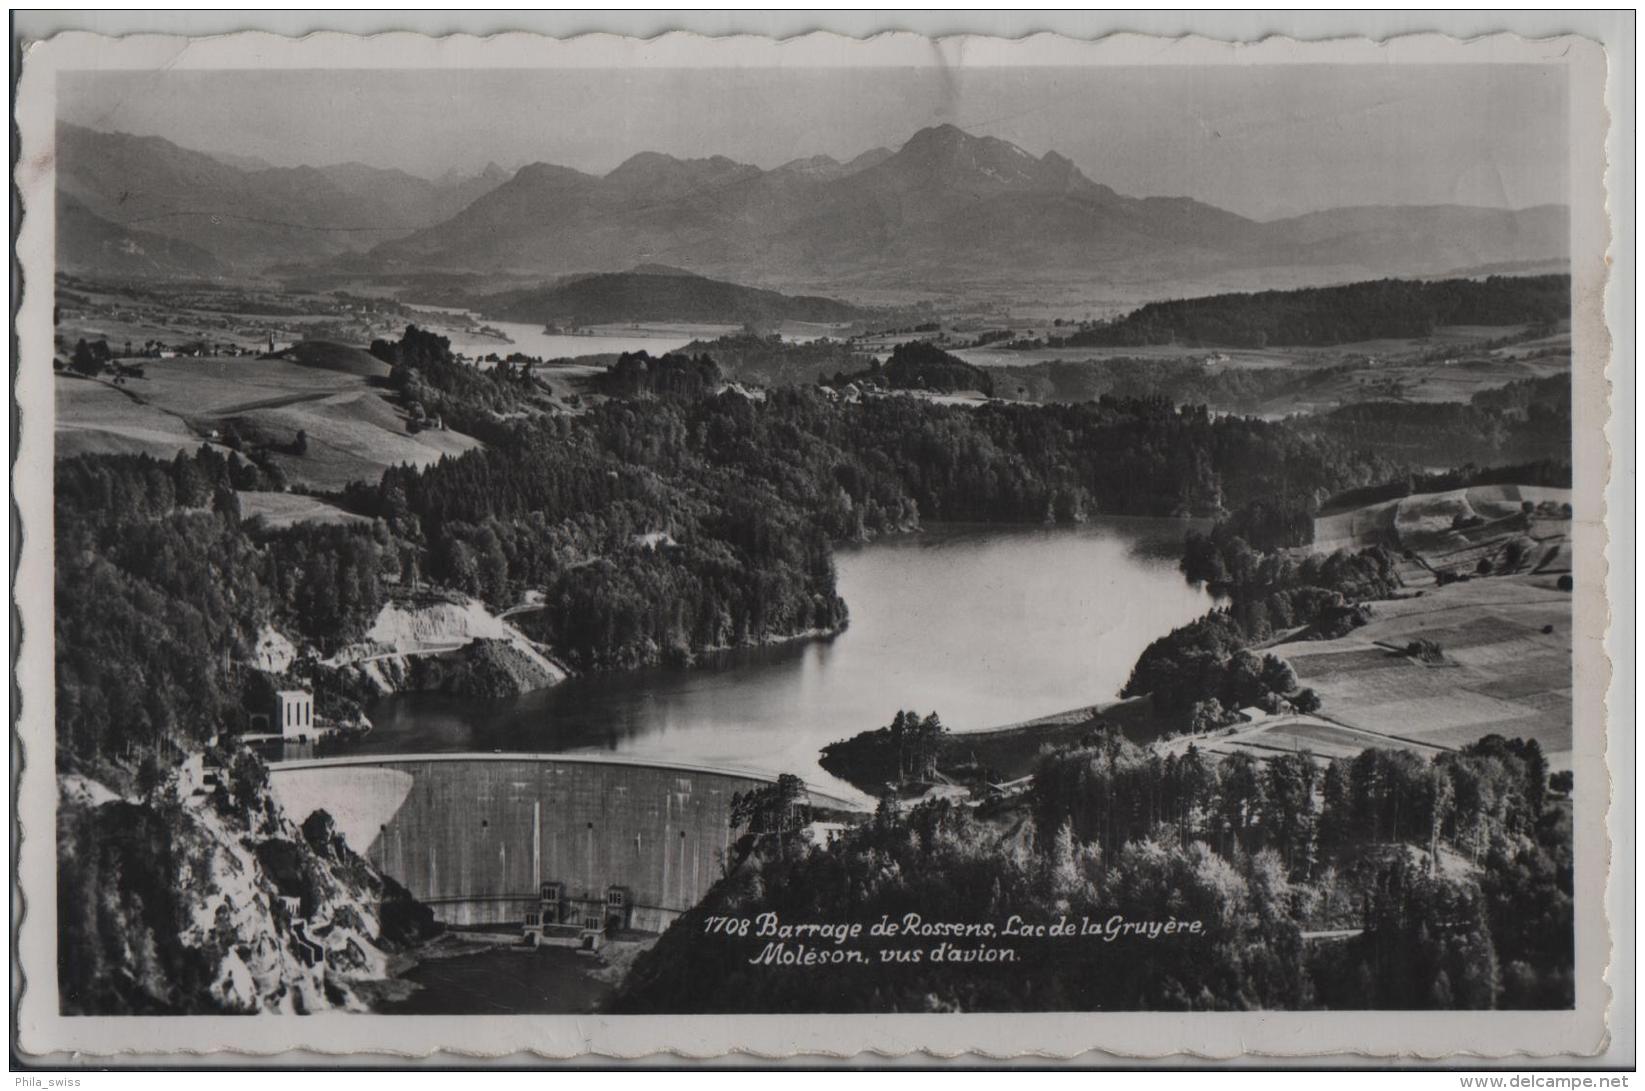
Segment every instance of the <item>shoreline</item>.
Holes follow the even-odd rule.
[[[978,765],[990,771],[1000,784],[1031,775],[1046,747],[1059,748],[1078,742],[1093,732],[1117,727],[1130,742],[1149,742],[1170,728],[1155,718],[1150,696],[1115,699],[1078,707],[1004,725],[948,733],[941,738],[941,753],[946,762]],[[826,772],[869,796],[876,796],[887,787],[865,773],[859,760],[847,757],[820,764]],[[871,732],[864,732],[830,745],[848,744]]]

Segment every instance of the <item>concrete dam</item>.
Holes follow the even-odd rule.
[[[641,761],[607,755],[452,754],[367,755],[270,763],[272,793],[291,818],[300,823],[317,808],[329,812],[347,843],[453,926],[521,922],[538,904],[544,884],[559,884],[568,899],[602,905],[613,890],[621,890],[630,927],[659,931],[701,899],[718,877],[731,844],[730,809],[733,794],[763,787],[776,779],[758,773]],[[811,805],[845,811],[862,811],[860,803],[808,789]]]

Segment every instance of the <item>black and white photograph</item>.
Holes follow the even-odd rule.
[[[1392,1013],[1458,1051],[1495,1027],[1541,1027],[1572,1050],[1599,1048],[1610,946],[1603,910],[1615,770],[1607,767],[1606,371],[1603,51],[1583,40],[1426,41],[1409,48],[1276,42],[1234,59],[1221,48],[988,40],[933,63],[930,41],[828,39],[810,56],[784,42],[472,39],[422,53],[375,39],[253,40],[198,40],[196,53],[86,36],[54,40],[16,167],[27,243],[16,392],[22,406],[21,519],[38,563],[13,589],[37,604],[18,735],[36,792],[23,881],[39,956],[26,986],[52,1028],[195,1025],[188,1017],[238,1015],[291,1044],[407,1016],[655,1017]],[[467,1020],[416,1030],[427,1046],[465,1047]],[[1445,1012],[1492,1013],[1446,1039]]]

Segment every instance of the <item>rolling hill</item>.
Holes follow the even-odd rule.
[[[481,297],[472,303],[484,316],[508,321],[585,325],[624,322],[754,323],[788,321],[819,322],[848,322],[860,316],[858,309],[837,300],[813,296],[792,296],[703,277],[658,266],[647,266],[632,272],[599,274],[567,278],[552,284]]]

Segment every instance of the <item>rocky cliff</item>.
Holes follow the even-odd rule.
[[[364,1011],[389,975],[396,957],[437,930],[431,912],[345,846],[325,812],[296,817],[283,812],[268,793],[267,771],[253,755],[241,751],[217,777],[220,783],[198,787],[170,781],[128,796],[80,776],[61,777],[58,831],[59,997],[65,1014],[270,1013],[300,1014],[334,1010]]]
[[[545,649],[474,600],[440,601],[414,606],[391,603],[383,607],[363,641],[346,648],[323,664],[363,684],[367,690],[381,694],[409,690],[436,690],[455,694],[488,698],[511,696],[556,684],[566,678],[566,669],[550,657]]]

